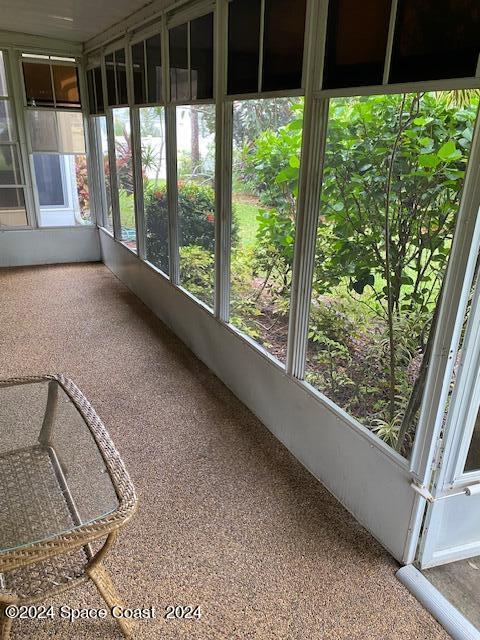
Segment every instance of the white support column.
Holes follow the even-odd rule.
[[[228,8],[226,0],[217,0],[215,16],[214,60],[215,84],[216,119],[215,193],[216,197],[215,236],[215,299],[214,312],[217,317],[227,323],[229,319],[230,277],[231,231],[232,216],[231,211],[232,157],[232,131],[233,109],[232,101],[225,101],[227,81],[227,32]]]
[[[140,258],[145,259],[145,238],[144,215],[143,188],[141,142],[139,112],[135,105],[133,72],[131,44],[127,41],[125,48],[127,87],[130,120],[132,163],[134,190],[134,203],[137,252]]]
[[[180,280],[179,273],[178,208],[177,179],[177,155],[176,132],[176,106],[170,103],[169,50],[169,38],[165,14],[162,21],[162,49],[163,93],[165,100],[166,163],[167,185],[168,218],[169,256],[169,272],[171,283],[178,285]]]
[[[95,133],[91,124],[89,105],[89,97],[86,76],[85,64],[83,60],[78,67],[79,86],[82,105],[82,112],[84,131],[87,170],[89,185],[89,196],[90,214],[92,223],[97,224],[100,222],[103,224],[103,211],[99,185],[99,166],[97,155],[97,151],[95,141]]]
[[[121,224],[117,174],[116,169],[115,139],[114,132],[113,116],[112,109],[107,107],[105,110],[107,129],[108,152],[109,158],[110,187],[111,191],[112,216],[114,236],[116,240],[121,240]]]
[[[317,221],[319,216],[324,153],[328,115],[328,99],[314,97],[314,93],[321,85],[323,63],[327,6],[326,0],[311,0],[308,6],[307,23],[310,27],[308,35],[305,64],[307,68],[306,78],[303,133],[295,244],[286,369],[288,374],[297,378],[303,378],[305,366],[309,316],[315,255]]]
[[[130,115],[132,144],[132,159],[134,171],[135,212],[137,241],[137,251],[140,258],[145,260],[145,233],[144,210],[144,196],[143,185],[142,162],[140,116],[138,107],[131,107]]]

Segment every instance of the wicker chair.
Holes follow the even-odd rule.
[[[133,485],[121,459],[105,428],[88,401],[72,381],[60,374],[41,377],[19,378],[0,381],[0,388],[48,381],[48,394],[47,405],[37,444],[0,453],[0,485],[4,489],[0,503],[0,640],[8,640],[13,620],[4,615],[7,605],[34,604],[91,579],[108,606],[121,605],[120,599],[102,561],[114,543],[119,529],[133,516],[137,501]],[[63,390],[80,414],[91,433],[101,455],[115,492],[117,507],[110,512],[87,522],[82,522],[66,480],[65,466],[55,448],[53,436],[59,389]],[[133,623],[120,617],[117,621],[124,636],[130,638]],[[103,546],[94,553],[90,543],[96,540],[104,540]]]

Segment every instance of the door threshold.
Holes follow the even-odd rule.
[[[480,640],[480,632],[444,595],[417,569],[412,565],[406,565],[397,571],[396,576],[401,583],[405,586],[442,626],[450,635],[455,640]]]

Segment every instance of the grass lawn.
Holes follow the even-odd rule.
[[[238,193],[233,195],[233,200],[236,218],[238,226],[239,240],[240,246],[249,247],[253,246],[255,244],[256,234],[258,226],[257,216],[259,207],[253,203],[251,198]]]

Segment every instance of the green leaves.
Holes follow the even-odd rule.
[[[453,161],[457,160],[462,157],[462,152],[456,149],[455,141],[450,140],[442,145],[440,149],[437,154],[440,159],[446,162]]]

